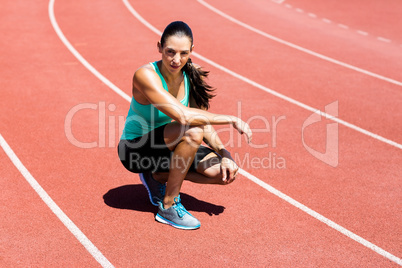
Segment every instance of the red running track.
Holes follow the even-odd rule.
[[[186,233],[154,222],[155,208],[148,203],[146,193],[137,176],[127,172],[118,161],[115,147],[119,136],[118,121],[127,113],[128,103],[83,67],[59,39],[50,23],[47,2],[2,1],[1,26],[5,34],[1,41],[1,88],[0,133],[32,175],[61,209],[112,264],[118,267],[143,266],[349,266],[393,267],[395,263],[314,218],[243,177],[228,187],[204,186],[186,183],[182,189],[183,203],[202,223],[201,229]],[[211,110],[239,115],[254,128],[264,128],[262,117],[270,123],[270,132],[255,132],[253,139],[255,145],[269,144],[264,148],[249,148],[235,133],[220,127],[223,139],[242,163],[243,169],[313,210],[397,257],[401,257],[401,150],[339,124],[339,161],[336,167],[329,166],[310,154],[302,143],[302,125],[312,113],[260,90],[194,57],[195,61],[211,71],[210,82],[219,89]],[[326,105],[338,101],[339,118],[400,144],[402,140],[400,133],[402,119],[400,86],[331,63],[269,39],[227,20],[195,1],[151,1],[129,1],[141,16],[161,31],[170,21],[180,19],[188,22],[195,33],[195,51],[213,61],[262,85],[312,107],[323,110]],[[310,1],[289,1],[279,4],[270,1],[255,0],[251,1],[215,1],[210,3],[223,12],[253,27],[310,50],[401,82],[400,24],[393,24],[394,30],[380,31],[394,20],[398,21],[393,1],[378,7],[376,15],[384,14],[375,26],[369,24],[363,29],[367,5],[362,1],[351,8],[340,5],[327,9],[318,5],[313,8]],[[118,87],[129,95],[131,75],[142,64],[159,58],[156,48],[158,36],[136,19],[121,1],[72,1],[56,0],[55,17],[66,38],[91,65]],[[47,266],[77,266],[98,267],[98,263],[47,207],[1,149],[0,158],[3,199],[1,227],[0,265],[6,267]],[[321,152],[325,151],[326,126],[333,121],[324,120],[305,129],[304,138],[307,145]],[[249,164],[245,159],[267,159],[271,154],[271,166],[264,168]],[[76,107],[87,107],[73,116],[71,130],[76,142],[69,135],[68,117]],[[98,143],[92,148],[79,148],[77,142]],[[277,123],[276,138],[272,128],[273,118],[282,120]],[[370,36],[364,36],[350,29],[366,31]],[[377,36],[388,38],[390,43],[378,40]],[[319,18],[332,19],[332,23],[321,22]],[[337,24],[348,25],[350,30],[341,29]],[[316,14],[317,20],[310,17],[309,12]],[[285,166],[277,164],[283,159]]]

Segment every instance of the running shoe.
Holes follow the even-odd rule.
[[[154,206],[158,206],[159,203],[162,202],[165,194],[166,184],[163,184],[157,181],[152,177],[152,173],[150,172],[144,172],[146,173],[141,173],[139,174],[140,178],[141,181],[147,190],[149,195],[150,201]]]
[[[181,203],[180,196],[174,198],[175,204],[168,209],[164,209],[163,202],[159,203],[158,213],[154,218],[159,222],[170,225],[175,228],[182,229],[190,230],[199,228],[201,224],[198,219],[197,219],[187,211]]]

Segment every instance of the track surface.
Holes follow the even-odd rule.
[[[117,160],[116,145],[120,135],[119,122],[127,113],[128,103],[87,70],[61,42],[50,22],[47,1],[1,1],[1,78],[0,133],[27,169],[59,207],[115,267],[154,266],[259,266],[394,267],[396,263],[321,222],[243,177],[227,187],[205,186],[185,183],[182,190],[183,203],[202,223],[201,229],[191,232],[177,230],[154,222],[155,207],[149,204],[146,192],[137,175],[128,173]],[[254,132],[253,145],[269,145],[262,148],[250,147],[231,130],[220,128],[222,138],[240,162],[243,170],[394,256],[397,262],[402,255],[401,196],[402,158],[401,149],[339,124],[337,164],[334,168],[308,153],[304,144],[325,153],[326,126],[335,122],[326,119],[302,129],[311,112],[261,90],[193,56],[194,61],[211,71],[210,82],[219,90],[212,104],[212,112],[239,115],[255,129],[267,128],[263,121],[269,122],[269,132]],[[338,65],[277,42],[247,29],[212,11],[199,1],[134,1],[129,3],[144,19],[161,31],[172,20],[184,20],[192,27],[195,37],[195,52],[255,82],[307,105],[324,111],[325,106],[338,101],[338,118],[398,144],[402,144],[402,99],[401,86]],[[207,2],[226,14],[250,26],[309,50],[400,82],[402,78],[401,2],[394,0],[383,1],[375,7],[375,21],[366,21],[374,5],[361,0],[348,3],[287,0],[281,4],[266,0],[240,1],[241,0]],[[132,15],[122,1],[77,1],[55,0],[54,14],[60,29],[73,46],[97,71],[130,96],[130,80],[135,69],[147,62],[160,59],[155,46],[159,37]],[[1,185],[2,189],[0,263],[1,267],[96,267],[100,265],[51,211],[18,171],[4,151],[0,150]],[[76,107],[81,109],[68,121]],[[264,158],[264,168],[256,164]],[[85,143],[89,148],[82,148],[78,142]]]

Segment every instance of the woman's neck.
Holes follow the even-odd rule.
[[[181,71],[176,73],[172,73],[168,70],[164,66],[162,61],[161,61],[157,63],[160,71],[166,82],[167,83],[174,83],[178,81],[176,80],[181,80],[183,75]]]

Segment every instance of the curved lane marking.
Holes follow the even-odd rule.
[[[98,262],[104,267],[114,267],[106,258],[97,248],[86,236],[71,220],[61,209],[53,200],[35,179],[22,163],[8,144],[0,133],[0,145],[14,165],[22,175],[43,201],[58,218],[65,226],[76,238]]]
[[[76,58],[92,73],[105,84],[108,86],[119,95],[128,101],[131,101],[131,99],[126,93],[116,86],[109,80],[101,74],[87,61],[80,54],[71,44],[64,35],[61,30],[55,18],[54,11],[54,6],[55,0],[50,0],[49,5],[49,17],[52,25],[58,36],[61,40],[63,43]]]
[[[338,65],[345,67],[381,80],[400,86],[402,86],[402,82],[371,72],[363,69],[340,61],[318,53],[313,51],[284,40],[269,34],[251,26],[232,17],[221,11],[209,4],[202,0],[197,0],[198,2],[217,14],[227,19],[232,22],[258,34],[277,42],[308,54],[319,58]],[[381,40],[388,43],[388,40],[384,38],[378,40]]]

